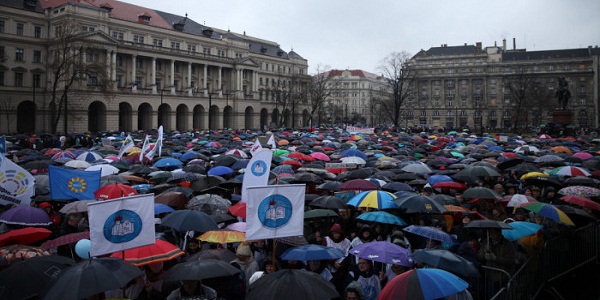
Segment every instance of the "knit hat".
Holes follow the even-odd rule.
[[[252,252],[250,248],[250,246],[247,242],[243,242],[237,247],[236,251],[236,255],[251,256],[252,256]]]
[[[337,232],[342,234],[343,236],[344,232],[340,224],[336,223],[335,224],[334,223],[329,231],[329,233]]]

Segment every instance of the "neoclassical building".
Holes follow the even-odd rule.
[[[538,51],[529,51],[517,48],[514,39],[512,49],[507,48],[505,39],[501,46],[482,47],[482,44],[454,46],[443,45],[426,50],[422,50],[411,58],[410,66],[416,70],[412,88],[414,93],[407,121],[413,125],[425,125],[430,127],[461,128],[467,126],[477,129],[505,130],[513,128],[514,122],[520,122],[519,127],[535,127],[553,121],[552,112],[558,108],[556,93],[558,86],[558,78],[564,77],[569,84],[570,98],[567,109],[573,112],[573,125],[588,128],[599,128],[599,63],[600,51],[597,46],[585,48]],[[520,88],[526,90],[523,94],[515,90]]]
[[[295,97],[291,90],[309,80],[308,62],[294,51],[286,52],[276,43],[247,35],[209,27],[198,23],[189,18],[113,0],[0,0],[0,133],[51,131],[54,125],[59,132],[108,131],[128,131],[153,129],[161,125],[168,130],[243,128],[252,129],[276,126],[302,126],[308,124],[309,114],[302,101],[281,101],[281,94],[287,92],[288,97]],[[60,58],[63,53],[75,57],[64,70],[68,76],[57,77]],[[69,90],[67,99],[59,100],[65,88]],[[63,47],[68,36],[69,47]],[[85,71],[75,75],[78,68]]]

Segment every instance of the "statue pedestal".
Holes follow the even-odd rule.
[[[567,125],[572,124],[573,116],[573,112],[568,110],[557,110],[552,113],[553,118],[553,122],[554,122],[563,126]]]

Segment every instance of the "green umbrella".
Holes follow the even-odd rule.
[[[277,156],[286,155],[290,153],[288,150],[282,149],[276,149],[273,153],[273,155],[279,157]]]
[[[307,211],[304,214],[304,218],[307,219],[311,218],[330,217],[336,217],[339,215],[338,214],[331,210],[327,209],[315,209]]]

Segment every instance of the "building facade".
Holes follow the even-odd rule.
[[[573,112],[573,120],[571,125],[586,128],[598,128],[599,124],[598,92],[600,84],[598,75],[600,51],[597,46],[588,48],[540,51],[529,51],[517,48],[513,39],[513,49],[507,49],[505,39],[502,45],[483,48],[480,42],[473,45],[433,47],[427,50],[422,50],[411,58],[410,66],[416,70],[412,88],[414,96],[407,119],[407,124],[454,129],[467,127],[478,130],[516,130],[525,131],[553,121],[552,112],[560,108],[556,94],[559,87],[559,78],[564,78],[568,83],[568,87],[571,96],[566,109]]]
[[[325,118],[328,123],[348,123],[360,125],[374,126],[381,123],[382,116],[382,112],[377,104],[379,99],[383,99],[389,97],[386,80],[380,75],[375,74],[362,70],[340,70],[334,69],[325,73],[328,80],[328,86],[331,90],[331,97],[325,102],[326,110]]]
[[[202,25],[189,18],[113,0],[100,1],[88,0],[0,0],[0,132],[47,132],[55,129],[60,132],[148,130],[162,125],[168,130],[239,128],[251,129],[286,126],[293,127],[307,125],[310,113],[300,101],[291,106],[277,97],[269,97],[275,85],[292,91],[292,86],[309,81],[307,60],[293,51],[283,51],[277,43],[250,36],[245,33],[235,33]]]

